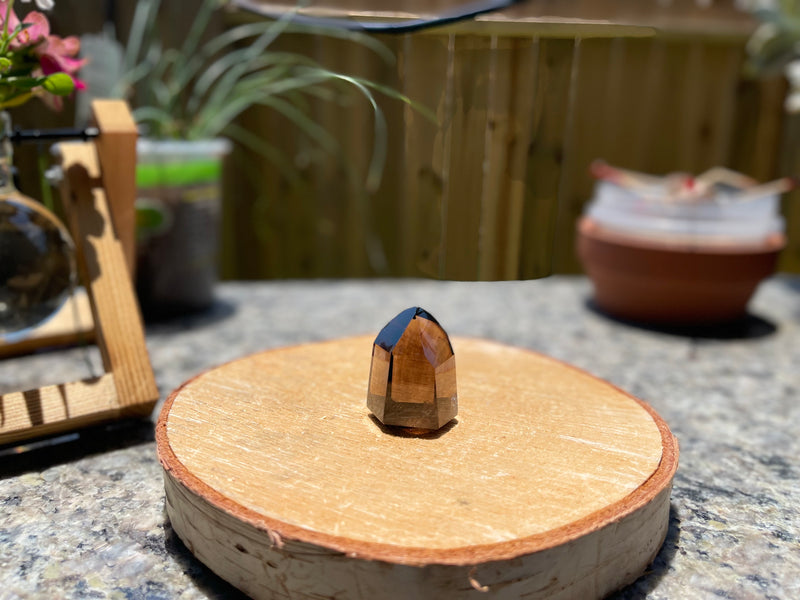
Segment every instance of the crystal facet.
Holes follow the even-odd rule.
[[[383,424],[418,429],[437,430],[457,415],[457,396],[455,358],[448,335],[432,315],[420,307],[412,307],[401,312],[381,330],[374,342],[369,380],[367,406]]]

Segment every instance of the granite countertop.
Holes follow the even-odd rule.
[[[674,483],[670,529],[664,547],[647,573],[617,598],[800,598],[800,278],[778,277],[763,284],[751,305],[751,316],[732,328],[687,331],[649,329],[609,319],[590,307],[591,284],[583,277],[556,277],[531,282],[467,283],[424,281],[324,281],[225,283],[219,287],[217,304],[210,313],[147,326],[147,340],[162,398],[187,378],[222,362],[267,348],[375,331],[397,312],[414,304],[430,310],[452,335],[480,336],[534,349],[569,362],[615,384],[650,403],[668,423],[681,443],[680,465]],[[196,560],[176,537],[165,516],[162,472],[155,453],[151,420],[118,423],[62,437],[56,445],[35,445],[23,452],[5,447],[0,454],[0,599],[21,598],[236,598],[240,595]],[[77,379],[100,370],[95,350],[78,349],[0,361],[0,392]]]

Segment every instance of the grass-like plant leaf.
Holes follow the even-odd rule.
[[[161,0],[140,0],[136,6],[124,63],[127,69],[117,90],[137,90],[135,116],[150,137],[196,139],[226,136],[279,165],[282,172],[291,166],[291,161],[280,158],[274,146],[238,125],[235,121],[251,107],[266,107],[283,116],[324,151],[335,154],[339,146],[334,137],[313,119],[311,110],[312,100],[336,101],[348,86],[366,99],[373,116],[373,139],[372,154],[366,175],[366,189],[373,192],[379,183],[387,155],[387,124],[375,94],[406,103],[434,120],[432,113],[393,89],[365,79],[328,69],[309,56],[270,48],[280,35],[295,33],[324,36],[362,45],[390,64],[395,60],[391,51],[377,39],[356,31],[324,28],[293,23],[294,11],[289,11],[277,20],[246,23],[229,28],[209,38],[208,30],[221,0],[203,0],[180,48],[162,48],[157,28]]]

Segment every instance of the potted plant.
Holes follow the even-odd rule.
[[[743,175],[718,167],[696,177],[679,173],[658,177],[623,170],[595,162],[593,171],[598,180],[594,195],[578,225],[577,250],[581,261],[594,286],[596,305],[607,313],[625,319],[656,324],[695,325],[725,322],[744,317],[750,299],[760,282],[774,272],[779,254],[785,244],[784,222],[779,212],[779,194],[793,188],[794,182],[787,178],[760,185]]]
[[[211,29],[220,8],[219,0],[203,0],[184,40],[176,48],[163,47],[158,26],[159,0],[141,0],[136,7],[125,52],[118,51],[118,64],[106,65],[104,80],[113,72],[121,73],[110,94],[129,98],[144,139],[139,143],[140,227],[137,287],[145,313],[171,313],[206,307],[212,301],[212,288],[216,275],[216,246],[221,162],[233,142],[272,160],[290,172],[292,161],[275,150],[268,140],[238,125],[236,119],[252,106],[264,106],[279,112],[334,157],[338,143],[303,110],[310,97],[336,100],[343,86],[365,96],[374,112],[375,128],[372,162],[366,175],[367,185],[375,185],[385,161],[385,122],[374,95],[377,91],[407,102],[403,96],[367,80],[330,70],[303,55],[270,49],[270,44],[286,32],[306,32],[339,37],[368,46],[387,60],[394,60],[387,49],[368,36],[349,31],[312,28],[294,23],[290,12],[277,20],[245,23],[215,34]],[[92,39],[86,44],[107,56],[113,55],[112,41]]]

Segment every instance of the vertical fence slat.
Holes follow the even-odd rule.
[[[378,104],[382,109],[387,126],[386,145],[387,154],[380,187],[372,193],[364,195],[365,211],[364,219],[367,268],[364,275],[375,274],[380,276],[400,275],[402,271],[401,231],[397,224],[403,203],[404,159],[403,139],[405,134],[404,112],[407,106],[403,101],[376,93]],[[378,39],[387,46],[396,59],[393,63],[374,56],[366,76],[372,80],[377,81],[393,90],[401,91],[401,62],[403,38],[399,36],[382,36]]]
[[[498,220],[501,204],[505,201],[500,196],[502,192],[502,180],[506,176],[507,150],[507,142],[510,135],[508,118],[511,88],[512,74],[508,57],[508,44],[491,35],[490,42],[488,74],[487,118],[484,139],[485,152],[480,199],[480,216],[478,236],[477,279],[494,279],[498,261],[499,225]]]
[[[477,275],[478,279],[514,279],[518,271],[522,241],[521,231],[526,161],[531,132],[532,100],[535,96],[535,63],[538,44],[530,39],[515,40],[494,37],[492,41],[492,59],[490,67],[489,113],[486,132],[487,156],[481,202],[481,218],[479,234],[479,258]]]
[[[706,106],[706,110],[714,131],[710,137],[708,156],[709,160],[709,167],[719,165],[726,165],[735,132],[736,125],[733,120],[736,110],[738,84],[744,57],[744,52],[742,48],[727,45],[712,49],[710,56],[712,63],[706,67],[718,76],[717,83],[712,85],[712,89],[716,92]]]
[[[781,105],[786,94],[787,85],[783,77],[774,76],[760,79],[743,79],[737,83],[735,113],[732,118],[734,129],[728,161],[731,167],[744,172],[759,181],[767,181],[781,174],[792,174],[794,171],[779,168],[777,149],[781,147],[781,140],[784,115]]]
[[[399,224],[403,275],[418,275],[437,276],[441,250],[442,202],[444,167],[444,123],[450,110],[446,76],[450,55],[449,46],[450,36],[423,36],[409,35],[404,37],[401,64],[402,92],[416,102],[431,109],[438,122],[432,123],[410,107],[404,109],[405,126],[403,140],[404,179]]]
[[[686,60],[678,67],[684,76],[676,82],[680,90],[680,101],[676,107],[680,116],[679,120],[679,140],[673,169],[690,172],[697,161],[699,153],[697,132],[702,132],[705,126],[703,122],[704,82],[708,74],[703,72],[703,65],[705,58],[705,47],[698,41],[694,41],[689,45]]]
[[[787,245],[780,258],[779,268],[796,273],[800,271],[800,190],[795,190],[784,196],[783,210],[786,224]],[[800,173],[800,115],[795,115],[788,114],[784,120],[781,145],[782,151],[780,164],[782,172],[796,174]]]
[[[569,92],[574,54],[574,40],[552,39],[542,39],[540,45],[536,78],[536,94],[534,104],[530,146],[528,150],[525,202],[522,221],[524,245],[518,277],[524,279],[538,277],[550,273],[554,232],[553,227],[557,217],[557,205],[564,153],[564,133],[569,111]]]
[[[664,131],[659,125],[663,121],[665,109],[672,113],[676,112],[667,107],[665,100],[671,97],[665,89],[664,67],[668,57],[665,45],[661,40],[623,40],[622,44],[625,49],[624,62],[620,66],[625,82],[621,89],[628,89],[625,84],[629,85],[638,79],[643,87],[635,90],[636,106],[632,107],[635,120],[625,122],[627,132],[635,141],[631,147],[623,149],[618,156],[625,157],[617,163],[646,171],[657,168],[657,153],[653,150],[658,148]],[[626,118],[617,111],[620,119]],[[609,160],[618,161],[615,156]]]
[[[515,279],[521,272],[522,254],[526,248],[524,237],[524,213],[525,209],[528,156],[532,141],[533,127],[533,114],[532,100],[536,95],[536,88],[538,77],[540,44],[538,39],[523,39],[514,41],[513,61],[514,67],[512,71],[514,78],[512,100],[513,104],[509,111],[509,122],[513,135],[510,145],[509,172],[501,192],[507,194],[508,200],[500,219],[498,236],[506,241],[502,263],[498,267],[497,276],[503,279]]]
[[[481,223],[480,200],[483,183],[486,152],[487,108],[491,54],[489,37],[458,36],[455,43],[453,78],[453,109],[447,130],[447,138],[449,145],[449,176],[445,180],[445,221],[443,277],[450,279],[473,279],[477,276],[478,254],[478,234]]]
[[[314,249],[311,275],[315,277],[328,276],[336,277],[345,272],[345,266],[353,257],[354,247],[360,242],[360,234],[354,239],[347,239],[342,233],[342,228],[351,231],[346,222],[346,217],[353,208],[351,202],[350,178],[360,165],[361,151],[350,143],[353,138],[363,139],[363,131],[352,129],[361,124],[354,121],[350,107],[343,107],[337,102],[324,102],[314,101],[315,120],[324,126],[325,130],[336,139],[340,148],[335,156],[315,162],[314,175],[317,222],[313,233]],[[340,69],[345,65],[352,71],[353,65],[349,65],[349,49],[338,45],[336,40],[314,36],[314,58],[329,68]]]
[[[581,55],[572,91],[575,100],[572,126],[564,133],[570,137],[564,142],[568,149],[563,166],[563,176],[559,185],[559,218],[557,224],[556,241],[553,259],[555,271],[573,271],[579,268],[573,251],[575,234],[574,225],[592,191],[593,182],[588,173],[591,161],[597,158],[604,158],[610,161],[615,157],[629,154],[637,121],[636,106],[631,100],[629,91],[623,84],[623,61],[625,57],[625,48],[616,41],[602,40],[582,40]],[[608,87],[613,81],[617,89],[610,91]]]

